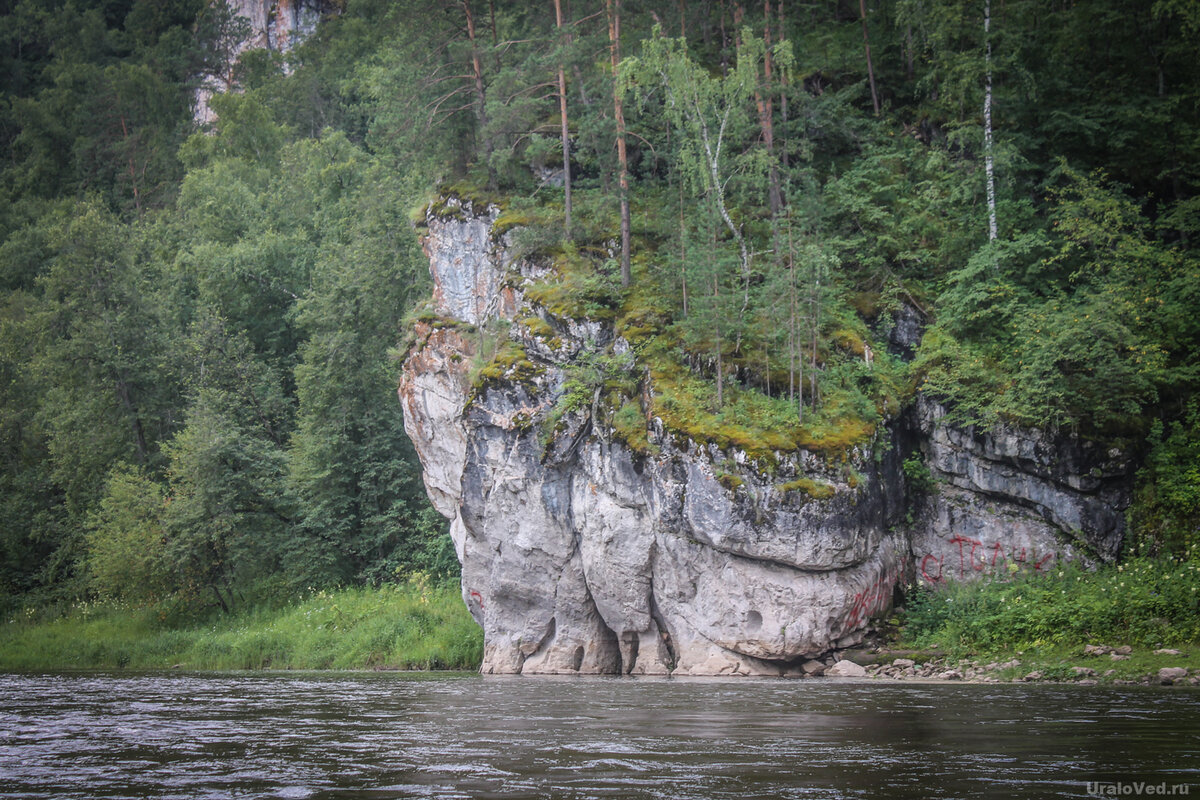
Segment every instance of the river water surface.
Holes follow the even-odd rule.
[[[1200,692],[1188,689],[753,680],[556,678],[486,678],[474,675],[302,673],[0,675],[0,798],[420,798],[846,798],[1087,797],[1092,781],[1115,781],[1124,798],[1141,788],[1200,798]]]

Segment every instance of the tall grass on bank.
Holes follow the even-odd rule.
[[[415,579],[406,584],[319,592],[281,608],[259,607],[182,626],[163,624],[155,611],[110,604],[78,604],[63,618],[37,622],[32,614],[19,613],[0,623],[0,671],[79,669],[157,669],[175,667],[206,670],[247,669],[347,669],[383,667],[405,669],[478,669],[482,656],[482,634],[464,606],[456,585],[433,586],[427,580]]]
[[[901,638],[918,647],[941,647],[955,653],[982,653],[1047,645],[1099,643],[1159,646],[1200,642],[1200,547],[1194,546],[1180,559],[1138,557],[1090,571],[1073,565],[1046,575],[1020,575],[1006,581],[951,583],[934,591],[918,590],[908,597]]]

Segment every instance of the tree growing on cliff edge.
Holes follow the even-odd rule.
[[[567,240],[571,239],[572,190],[569,125],[568,118],[565,66],[560,57],[557,74],[561,130],[560,134],[562,151],[564,190],[564,235]],[[554,0],[556,23],[560,37],[564,37],[564,23],[561,0]]]
[[[621,283],[624,288],[631,284],[631,258],[630,247],[631,227],[629,197],[629,173],[623,98],[626,87],[620,77],[620,63],[621,11],[620,0],[606,0],[610,48],[610,57],[613,74],[613,107],[616,126],[616,143],[618,158],[618,171],[620,214],[621,259]]]
[[[713,76],[690,56],[686,40],[666,38],[657,30],[643,45],[641,55],[628,60],[625,68],[629,79],[637,81],[639,96],[643,103],[654,93],[662,93],[662,107],[679,138],[679,159],[676,167],[698,198],[709,207],[735,247],[740,283],[741,306],[732,327],[740,333],[748,306],[752,263],[751,247],[741,225],[734,222],[727,199],[728,185],[735,174],[754,173],[749,182],[755,183],[768,166],[756,151],[734,151],[751,128],[748,102],[757,83],[757,67],[754,58],[739,58],[735,66],[723,77]]]

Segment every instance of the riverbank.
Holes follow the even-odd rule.
[[[876,679],[894,681],[949,681],[987,683],[1074,683],[1080,685],[1151,685],[1200,686],[1200,645],[1172,648],[1140,649],[1127,645],[1085,645],[1081,647],[1053,646],[983,657],[952,657],[936,652],[881,648],[845,651],[827,659],[830,663],[822,669],[813,666],[811,675]]]
[[[1013,575],[1007,580],[944,585],[933,591],[911,589],[903,607],[879,625],[870,647],[830,654],[797,666],[807,675],[835,674],[837,661],[850,661],[859,668],[843,667],[854,676],[892,680],[926,680],[1200,685],[1200,550],[1193,547],[1184,559],[1135,559],[1093,571],[1074,568],[1036,576]],[[59,613],[33,608],[17,610],[0,622],[0,671],[95,669],[435,669],[478,670],[482,655],[482,634],[464,606],[457,584],[435,584],[420,576],[402,585],[315,592],[291,602],[183,621],[158,609],[117,604],[80,603]]]
[[[843,669],[860,677],[908,680],[971,680],[985,682],[1068,682],[1127,685],[1132,684],[1200,685],[1200,546],[1193,545],[1177,557],[1129,557],[1120,564],[1088,570],[1075,565],[1036,575],[1012,574],[1005,579],[956,583],[910,590],[904,604],[889,620],[881,621],[873,648],[847,651],[835,657],[859,665]]]
[[[432,585],[424,579],[400,585],[318,592],[284,605],[252,608],[184,623],[167,624],[159,610],[113,604],[78,603],[56,618],[45,620],[36,608],[18,612],[0,624],[0,671],[95,669],[160,669],[219,670],[242,669],[477,669],[482,656],[482,634],[466,610],[455,584]]]

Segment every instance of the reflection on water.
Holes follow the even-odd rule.
[[[0,797],[79,798],[349,798],[432,797],[685,798],[832,798],[1085,797],[1090,780],[1145,781],[1200,790],[1200,693],[1193,690],[1113,689],[1060,686],[886,684],[825,681],[498,678],[458,675],[258,674],[0,675]]]

